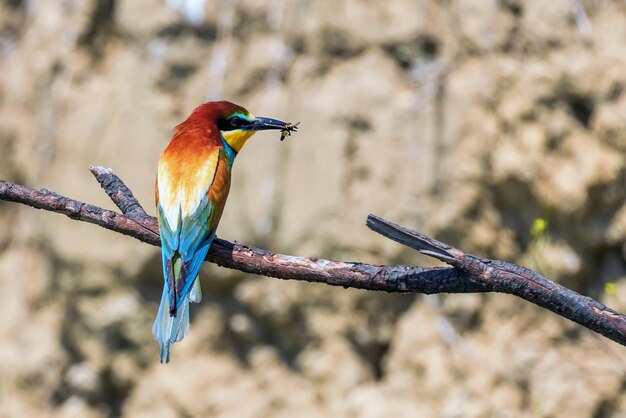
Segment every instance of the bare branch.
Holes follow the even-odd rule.
[[[421,253],[445,262],[453,267],[424,268],[398,265],[385,266],[282,255],[246,245],[215,239],[206,259],[221,266],[272,277],[322,283],[338,286],[391,292],[436,293],[460,293],[499,292],[511,294],[543,307],[599,333],[626,346],[626,317],[590,298],[583,296],[525,268],[504,261],[481,259],[415,231],[400,226],[373,215],[368,215],[367,226],[386,237],[415,249]],[[62,196],[44,189],[38,190],[0,180],[0,199],[24,204],[37,208],[64,214],[73,219],[92,223],[116,232],[131,236],[152,245],[160,246],[157,221],[146,213],[127,186],[109,169],[98,167],[89,168],[123,214],[107,210]]]
[[[99,166],[90,166],[89,169],[95,177],[107,194],[116,205],[121,210],[124,215],[131,217],[139,217],[144,218],[148,216],[141,205],[134,196],[131,190],[113,173],[112,169]]]
[[[370,214],[367,219],[368,227],[386,237],[418,250],[422,253],[438,259],[467,273],[474,281],[484,284],[486,291],[512,294],[540,306],[580,324],[605,336],[621,344],[626,346],[626,316],[605,306],[591,298],[579,294],[533,271],[514,264],[498,260],[483,259],[467,253],[417,232],[392,223],[376,216]]]
[[[378,266],[360,263],[348,263],[329,260],[281,255],[243,244],[235,244],[216,238],[206,259],[221,266],[252,273],[284,279],[293,279],[324,283],[338,286],[395,292],[437,293],[444,292],[480,292],[481,288],[469,281],[465,274],[451,268],[438,268],[424,269],[408,266]],[[37,208],[64,214],[73,219],[95,224],[110,230],[134,237],[148,244],[160,246],[157,221],[154,217],[148,216],[135,218],[70,199],[44,189],[38,190],[0,180],[0,199],[24,204]],[[109,196],[129,196],[129,191],[122,181],[111,173],[118,181],[101,183]],[[120,203],[121,207],[131,207]]]

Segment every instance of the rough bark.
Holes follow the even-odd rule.
[[[514,264],[496,260],[482,259],[415,231],[395,224],[370,214],[367,219],[367,226],[375,232],[452,266],[428,268],[400,265],[373,265],[355,262],[344,262],[307,257],[297,257],[275,253],[243,244],[215,239],[206,260],[224,267],[272,277],[322,283],[337,286],[392,292],[410,292],[423,294],[497,292],[512,294],[580,324],[626,346],[626,317],[594,300],[553,282],[537,273]],[[147,214],[128,188],[111,170],[101,167],[89,167],[97,180],[122,213],[107,210],[62,196],[45,189],[37,190],[5,181],[0,181],[0,199],[24,204],[37,208],[64,214],[73,219],[92,223],[116,232],[131,236],[149,244],[160,246],[157,220]]]

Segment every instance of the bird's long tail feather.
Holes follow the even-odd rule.
[[[190,301],[196,303],[200,302],[201,294],[199,279],[197,277],[191,291],[180,303],[175,317],[170,315],[170,306],[166,288],[164,288],[161,301],[154,324],[152,329],[154,338],[160,345],[161,349],[160,360],[162,364],[164,360],[168,364],[170,360],[170,349],[171,345],[182,340],[188,334],[190,326],[189,321],[189,305]]]

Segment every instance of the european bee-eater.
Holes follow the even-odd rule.
[[[247,140],[259,130],[279,130],[287,134],[296,129],[294,125],[270,118],[256,117],[244,108],[228,101],[218,101],[203,104],[196,108],[186,120],[177,126],[173,137],[159,159],[155,195],[162,248],[162,260],[164,275],[164,287],[158,312],[153,327],[153,335],[161,347],[161,362],[169,362],[171,344],[182,340],[189,330],[189,303],[201,301],[201,289],[197,276],[215,235],[229,193],[233,161]]]

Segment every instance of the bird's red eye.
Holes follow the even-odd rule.
[[[239,127],[240,125],[241,124],[239,119],[237,118],[232,118],[231,121],[231,126],[234,127]]]

